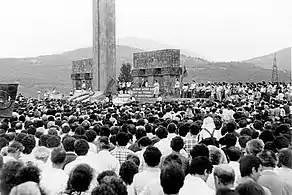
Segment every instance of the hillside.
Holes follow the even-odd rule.
[[[72,87],[72,83],[70,78],[72,61],[79,59],[92,57],[92,48],[83,48],[76,50],[54,55],[41,56],[34,58],[12,58],[0,59],[0,65],[1,69],[0,74],[0,82],[11,82],[18,81],[20,85],[19,91],[24,94],[30,96],[36,96],[37,90],[45,91],[57,87],[58,91],[68,94]],[[231,82],[242,81],[270,81],[271,75],[271,70],[265,69],[246,62],[228,62],[230,63],[220,62],[214,63],[200,58],[188,57],[182,54],[181,57],[181,64],[186,66],[188,72],[188,76],[184,81],[190,81],[194,79],[198,82],[215,81],[227,81]],[[121,64],[127,62],[132,63],[132,57],[134,52],[138,52],[143,50],[131,47],[118,45],[117,48],[117,74],[118,76]],[[279,71],[281,81],[290,81],[290,73],[288,72]]]
[[[291,46],[290,48],[286,48],[276,52],[277,60],[277,66],[279,70],[290,71],[291,71]],[[263,56],[254,58],[245,61],[245,62],[254,64],[255,65],[264,68],[268,69],[272,69],[272,65],[274,57],[274,53]]]

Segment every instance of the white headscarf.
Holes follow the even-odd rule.
[[[216,126],[215,125],[213,118],[209,116],[210,117],[208,117],[203,120],[203,124],[201,128],[204,129],[206,129],[211,132],[215,129]]]

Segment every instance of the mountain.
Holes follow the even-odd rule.
[[[278,70],[289,71],[291,71],[291,47],[289,47],[276,52],[277,66]],[[255,65],[264,68],[268,69],[272,69],[274,55],[273,53],[271,54],[266,55],[259,57],[253,58],[245,61],[245,62],[254,64]]]
[[[92,57],[92,48],[89,47],[67,52],[60,54],[41,56],[33,58],[10,58],[0,59],[0,65],[1,69],[0,74],[0,82],[13,82],[17,81],[20,83],[19,90],[22,93],[27,96],[36,96],[38,90],[44,91],[46,90],[50,90],[56,87],[58,91],[68,94],[72,87],[72,82],[70,78],[72,63],[72,61],[84,58],[88,58]],[[185,65],[189,75],[183,80],[186,82],[194,80],[198,82],[215,81],[220,81],[235,82],[240,81],[244,82],[261,81],[271,81],[271,70],[260,67],[248,62],[211,62],[198,57],[191,57],[181,53],[181,62],[182,66]],[[116,62],[117,66],[117,74],[118,76],[121,64],[128,62],[132,64],[133,53],[143,51],[140,49],[128,46],[118,45]],[[280,81],[290,81],[290,72],[279,71]]]
[[[180,49],[182,53],[188,56],[198,57],[205,58],[205,57],[197,53],[180,48],[182,47],[173,46],[165,44],[159,43],[150,39],[145,39],[134,37],[126,37],[124,38],[118,38],[117,41],[118,45],[125,45],[133,47],[142,49],[147,51],[148,50],[155,50],[171,48],[174,49]]]

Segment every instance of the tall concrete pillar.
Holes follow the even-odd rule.
[[[93,89],[96,91],[104,91],[106,88],[110,78],[116,79],[116,43],[115,20],[115,0],[93,0]]]

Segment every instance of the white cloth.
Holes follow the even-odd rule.
[[[133,181],[134,191],[135,195],[139,195],[142,191],[147,183],[151,180],[160,177],[160,169],[158,168],[147,167],[143,172],[137,173],[134,177]]]
[[[277,175],[281,178],[288,183],[292,184],[292,169],[288,168],[280,167],[282,168],[277,168],[274,170]]]
[[[64,170],[60,169],[53,168],[51,167],[52,168],[47,168],[42,172],[41,177],[40,186],[42,186],[45,191],[47,195],[58,195],[60,192],[65,190],[67,185],[67,182],[69,177],[65,172]]]
[[[100,173],[100,170],[95,167],[98,167],[94,164],[96,164],[93,160],[91,155],[87,155],[85,156],[79,156],[73,161],[66,165],[64,169],[65,173],[69,175],[72,170],[77,166],[81,164],[87,164],[91,167],[94,168],[95,173],[94,174]]]
[[[185,179],[183,187],[180,190],[179,195],[197,195],[198,193],[204,195],[215,195],[215,191],[210,188],[201,178],[196,177],[189,174],[189,175],[186,176]]]
[[[160,178],[156,178],[152,180],[147,183],[140,194],[138,195],[165,195],[165,192],[164,194],[163,189],[160,183]]]
[[[235,187],[239,184],[240,178],[241,180],[240,166],[239,162],[231,161],[230,160],[229,164],[233,169],[235,173],[235,180],[234,185]]]
[[[97,153],[97,148],[95,144],[90,142],[88,142],[89,146],[89,151],[95,154]]]

